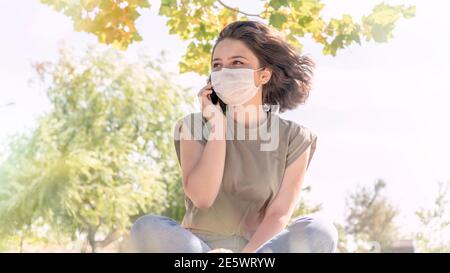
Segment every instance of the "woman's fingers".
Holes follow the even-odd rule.
[[[210,96],[208,95],[211,95],[213,91],[210,83],[209,83],[199,91],[198,96],[201,106],[201,110],[204,117],[208,120],[209,120],[214,116],[219,116],[221,119],[223,116],[222,111],[219,104],[214,105],[211,100]]]
[[[207,86],[206,86],[200,90],[198,94],[199,99],[203,110],[205,106],[212,104],[212,103],[209,97],[207,96],[210,95],[212,93],[212,89]]]
[[[196,94],[199,96],[200,96],[206,91],[212,91],[212,89],[210,88],[212,88],[210,83],[207,84],[207,85],[200,89],[200,91]]]

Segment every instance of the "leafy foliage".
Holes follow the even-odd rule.
[[[150,4],[148,0],[129,0],[125,1],[103,0],[83,0],[79,1],[67,0],[41,0],[41,2],[51,6],[56,10],[63,13],[73,19],[75,31],[85,31],[96,35],[101,43],[113,44],[119,48],[126,48],[130,43],[143,40],[135,27],[135,21],[140,17],[139,8],[150,8]]]
[[[362,40],[380,42],[386,42],[393,37],[393,31],[396,23],[402,18],[409,19],[415,16],[415,6],[397,5],[390,5],[383,2],[375,6],[369,14],[361,18],[361,22],[357,22],[349,14],[344,14],[339,18],[324,19],[322,12],[325,4],[318,0],[306,0],[302,1],[286,0],[264,0],[264,9],[258,13],[251,13],[245,12],[236,7],[232,7],[219,0],[161,0],[159,15],[166,17],[169,33],[177,35],[182,40],[190,41],[187,47],[186,52],[179,64],[180,72],[196,72],[205,76],[210,70],[210,63],[209,59],[214,41],[223,27],[236,20],[243,20],[256,19],[267,23],[281,32],[292,45],[300,50],[303,46],[301,39],[309,35],[316,42],[323,46],[323,54],[336,56],[338,50],[345,48],[355,43],[360,44]],[[142,39],[134,24],[140,15],[139,9],[151,8],[147,0],[86,0],[82,1],[62,0],[40,0],[45,4],[49,5],[68,16],[72,19],[76,30],[91,33],[97,36],[100,42],[115,45],[121,48],[126,48],[130,44]]]
[[[182,115],[180,105],[189,100],[183,98],[183,90],[171,82],[170,75],[162,72],[159,66],[143,55],[139,62],[131,63],[120,53],[112,49],[106,50],[90,47],[82,58],[63,48],[58,63],[36,63],[35,68],[46,89],[46,93],[53,109],[40,119],[36,129],[29,135],[18,138],[11,147],[9,156],[0,167],[0,229],[3,234],[25,230],[40,219],[75,239],[87,238],[94,252],[96,247],[105,245],[127,229],[136,217],[145,213],[164,213],[169,206],[184,208],[179,195],[180,175],[173,149],[172,126]]]
[[[415,243],[420,252],[450,252],[450,239],[448,235],[450,231],[450,220],[449,197],[450,182],[440,182],[438,186],[438,192],[435,199],[433,207],[429,208],[422,208],[416,211],[416,215],[421,223],[415,238]]]
[[[377,180],[372,187],[360,187],[348,196],[346,201],[348,209],[344,229],[346,234],[351,236],[357,247],[357,252],[376,251],[371,247],[381,247],[377,250],[383,251],[389,248],[396,239],[398,235],[398,229],[394,222],[395,217],[400,213],[388,200],[383,194],[383,190],[387,184],[382,180]]]
[[[312,189],[311,186],[307,186],[302,189],[301,197],[299,202],[295,208],[290,220],[289,219],[289,224],[293,222],[297,217],[316,213],[322,210],[322,205],[321,203],[317,204],[315,204],[308,198],[308,194],[310,193]]]

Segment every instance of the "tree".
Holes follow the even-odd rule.
[[[291,219],[289,220],[289,224],[293,222],[297,217],[301,216],[315,213],[319,212],[322,208],[322,204],[321,203],[317,204],[313,204],[312,200],[307,199],[307,194],[311,192],[311,186],[309,186],[302,188],[302,190],[301,197],[299,202],[296,206],[292,215]]]
[[[279,30],[294,47],[301,49],[302,45],[300,40],[310,34],[314,41],[323,46],[323,54],[336,56],[338,50],[345,48],[354,43],[361,45],[361,40],[380,42],[386,42],[393,37],[393,31],[398,20],[402,18],[408,19],[415,16],[415,6],[395,5],[390,5],[383,2],[375,6],[370,14],[362,17],[360,22],[356,22],[350,15],[344,14],[339,18],[324,19],[322,12],[325,5],[319,0],[306,0],[302,1],[286,0],[264,0],[264,10],[253,13],[245,12],[236,7],[232,7],[220,0],[161,0],[159,15],[166,17],[169,33],[178,35],[180,39],[190,42],[182,59],[179,64],[180,73],[193,71],[205,76],[210,70],[209,58],[214,40],[224,26],[233,21],[254,19],[261,20]],[[96,35],[101,43],[112,44],[121,49],[126,49],[130,43],[143,40],[135,25],[141,10],[150,8],[150,2],[146,0],[86,0],[82,1],[62,0],[40,0],[44,3],[63,13],[72,19],[76,30],[83,31]]]
[[[449,196],[449,192],[450,182],[440,182],[438,185],[438,192],[433,207],[426,209],[427,208],[422,208],[416,211],[416,215],[419,220],[421,225],[415,237],[415,244],[419,251],[424,252],[450,252],[450,221]]]
[[[186,90],[174,85],[169,74],[163,72],[159,64],[164,61],[154,62],[143,54],[138,62],[128,62],[123,54],[113,49],[104,50],[91,46],[86,51],[85,55],[81,57],[67,49],[61,49],[59,62],[55,63],[39,62],[34,65],[52,107],[39,121],[34,131],[17,139],[10,148],[9,156],[0,166],[0,231],[2,238],[29,230],[31,226],[48,225],[52,231],[57,230],[69,236],[74,240],[86,239],[93,252],[117,239],[129,228],[135,218],[145,213],[162,213],[170,206],[185,207],[176,193],[168,193],[181,186],[179,170],[173,149],[173,125],[183,114],[181,105],[191,100],[182,96]]]
[[[372,187],[363,186],[348,195],[346,201],[347,214],[346,218],[346,222],[344,226],[345,233],[353,240],[357,247],[357,251],[374,251],[378,249],[371,249],[372,247],[380,247],[380,250],[385,252],[396,238],[398,233],[398,229],[394,222],[395,217],[400,213],[388,200],[383,194],[386,184],[383,180],[377,180]]]

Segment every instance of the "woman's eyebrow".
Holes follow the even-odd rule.
[[[228,59],[232,59],[239,58],[248,59],[242,56],[236,55],[238,56],[233,56]]]
[[[248,59],[242,56],[237,55],[235,56],[230,57],[227,59],[231,59],[242,58],[247,60]],[[214,58],[213,61],[220,60],[222,59],[220,58]]]

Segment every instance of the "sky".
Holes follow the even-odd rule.
[[[384,1],[391,4],[416,4],[418,13],[413,20],[400,20],[394,31],[394,38],[387,43],[381,44],[363,42],[362,46],[354,45],[340,51],[336,57],[322,55],[321,47],[308,38],[302,40],[304,46],[303,53],[311,56],[316,63],[313,89],[306,104],[280,115],[284,118],[295,121],[311,129],[318,137],[317,149],[305,179],[305,185],[311,185],[312,191],[309,196],[314,202],[323,204],[323,214],[334,221],[342,221],[345,211],[345,196],[358,185],[370,185],[377,179],[386,180],[388,197],[402,211],[398,221],[406,235],[414,231],[416,226],[414,210],[431,205],[436,192],[437,182],[450,180],[450,146],[447,142],[450,138],[449,118],[450,86],[450,32],[447,18],[450,2],[434,0],[428,1]],[[90,34],[75,32],[72,23],[68,18],[35,0],[9,1],[0,0],[0,23],[4,38],[0,46],[0,142],[5,141],[9,135],[32,128],[37,118],[48,110],[49,106],[43,90],[29,82],[33,75],[31,63],[35,61],[56,60],[58,46],[61,42],[81,50],[91,43],[97,43],[97,38]],[[166,70],[176,73],[176,83],[191,88],[190,95],[194,95],[204,85],[205,79],[193,73],[179,75],[177,64],[185,50],[187,42],[179,40],[176,35],[169,35],[165,23],[166,19],[157,15],[158,1],[154,1],[152,8],[143,13],[137,24],[144,41],[130,46],[127,54],[133,55],[138,49],[143,49],[155,56],[163,49],[167,54]],[[350,14],[357,20],[380,1],[341,0],[337,1],[325,1],[324,18],[337,17],[344,13]],[[262,9],[262,1],[237,1],[227,0],[227,4],[240,7],[243,11],[256,12]]]

